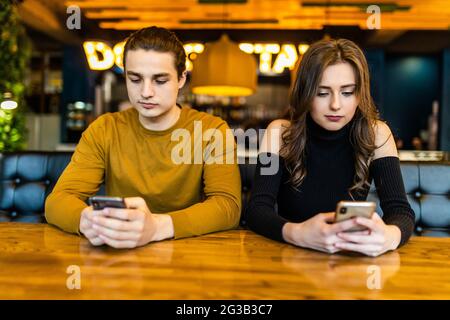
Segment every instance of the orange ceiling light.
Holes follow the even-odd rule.
[[[192,80],[191,87],[194,94],[218,96],[247,96],[252,94],[256,91],[257,85],[257,65],[253,56],[242,51],[237,44],[233,42],[224,34],[218,42],[207,44],[204,51],[194,62],[194,67],[192,73]]]

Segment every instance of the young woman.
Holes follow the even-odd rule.
[[[284,241],[302,247],[333,253],[343,250],[359,252],[371,256],[376,256],[405,244],[413,232],[415,215],[406,198],[396,146],[390,128],[378,118],[377,111],[370,94],[368,64],[361,49],[352,41],[341,39],[320,41],[311,46],[301,61],[291,95],[290,120],[275,120],[268,126],[260,148],[253,189],[246,212],[245,218],[249,227],[256,232],[275,240]],[[370,219],[360,217],[333,224],[336,205],[340,200],[361,201],[366,199],[372,179],[374,180],[383,213],[383,219],[376,213]],[[263,174],[269,165],[264,159],[277,160],[279,166],[275,174]],[[351,232],[345,231],[357,225],[366,227],[365,231]]]

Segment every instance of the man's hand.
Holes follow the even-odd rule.
[[[91,244],[95,246],[99,246],[104,244],[104,242],[99,236],[98,232],[93,229],[93,223],[94,211],[91,205],[90,207],[87,207],[82,211],[81,216],[79,227],[80,232],[88,239]]]
[[[107,208],[99,211],[94,211],[92,219],[92,228],[101,240],[106,244],[115,248],[133,248],[145,245],[151,242],[170,238],[174,236],[173,224],[170,216],[162,214],[152,214],[145,202],[143,198],[137,197],[124,199],[128,209]]]

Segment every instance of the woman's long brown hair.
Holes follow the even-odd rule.
[[[352,67],[356,78],[356,86],[355,93],[358,99],[359,103],[353,119],[350,131],[350,140],[355,153],[355,174],[352,186],[348,192],[364,189],[368,185],[369,169],[369,162],[376,148],[374,128],[378,119],[378,113],[370,93],[369,71],[367,62],[362,51],[354,42],[344,39],[336,40],[322,40],[311,45],[302,58],[291,93],[289,111],[291,124],[284,132],[282,136],[283,144],[279,153],[284,157],[287,168],[290,174],[289,182],[295,187],[300,186],[307,174],[305,165],[306,157],[306,143],[307,139],[306,118],[311,109],[313,100],[317,94],[323,72],[328,66],[343,62],[349,63]]]

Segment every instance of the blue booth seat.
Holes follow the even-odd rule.
[[[45,199],[54,187],[59,177],[71,159],[72,152],[29,152],[0,153],[0,221],[41,223],[45,223],[44,209]],[[416,215],[416,235],[431,236],[450,236],[450,163],[446,162],[435,163],[431,162],[401,162],[401,168],[408,199]],[[239,164],[242,182],[242,198],[244,210],[251,191],[256,164]],[[382,213],[373,183],[369,193],[368,200],[377,201],[377,212]],[[104,194],[104,187],[102,186],[97,194]],[[245,216],[241,223],[245,226]]]

